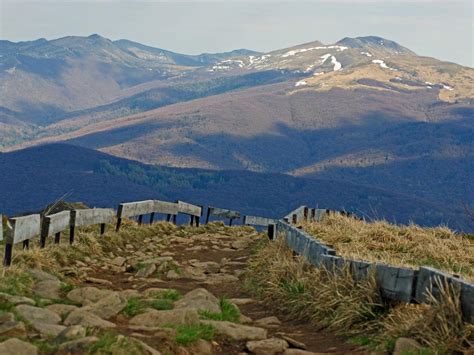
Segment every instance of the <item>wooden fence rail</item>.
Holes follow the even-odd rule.
[[[474,284],[468,282],[430,267],[422,267],[416,269],[358,260],[337,256],[334,250],[294,225],[305,220],[311,220],[314,215],[315,222],[319,220],[317,209],[309,209],[304,205],[286,215],[282,220],[278,221],[277,228],[278,235],[283,236],[287,246],[295,252],[305,258],[307,262],[317,267],[325,267],[328,271],[336,273],[345,267],[349,267],[355,279],[360,280],[366,278],[371,272],[375,273],[377,285],[382,296],[386,299],[410,303],[427,303],[429,292],[436,298],[440,293],[439,288],[444,284],[450,285],[459,291],[463,317],[467,322],[474,323]],[[321,217],[332,212],[328,210],[321,210]],[[312,215],[312,210],[317,211]]]
[[[416,269],[352,259],[336,255],[336,251],[294,225],[303,221],[320,221],[332,211],[325,209],[319,209],[300,206],[280,220],[255,216],[243,216],[243,224],[267,227],[269,239],[274,240],[278,234],[283,236],[287,246],[295,252],[303,257],[313,266],[324,267],[331,272],[336,273],[347,267],[351,270],[355,280],[365,279],[371,272],[375,273],[376,281],[382,296],[387,299],[397,301],[427,303],[429,291],[434,297],[439,296],[442,283],[450,285],[459,291],[462,313],[465,320],[474,324],[474,284],[429,267],[422,267]],[[6,267],[11,265],[14,244],[23,243],[23,249],[29,249],[30,241],[40,235],[40,246],[44,247],[48,237],[55,235],[54,242],[59,244],[61,233],[69,227],[70,243],[74,242],[75,228],[100,224],[100,234],[105,233],[105,226],[117,218],[116,231],[120,229],[122,218],[138,217],[138,224],[142,223],[143,216],[149,214],[151,224],[156,213],[164,214],[176,224],[176,216],[180,213],[190,216],[190,224],[198,226],[204,207],[182,201],[170,202],[155,200],[121,203],[115,215],[114,209],[100,208],[66,211],[44,216],[42,224],[40,215],[36,214],[8,219],[5,236],[3,236],[3,228],[0,228],[0,241],[5,239],[5,251],[3,263]],[[240,212],[209,206],[206,223],[210,216],[233,219],[240,218]]]

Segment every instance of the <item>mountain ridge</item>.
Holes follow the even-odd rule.
[[[317,203],[321,208],[346,209],[368,218],[383,218],[400,223],[408,223],[412,220],[425,225],[436,225],[442,222],[449,222],[452,217],[450,210],[425,200],[366,186],[355,185],[347,182],[318,179],[303,179],[280,174],[265,174],[233,170],[217,172],[209,170],[172,168],[147,165],[84,148],[65,144],[50,144],[13,152],[0,154],[0,166],[3,172],[2,185],[5,193],[0,202],[0,209],[3,213],[12,214],[39,209],[64,196],[71,200],[77,200],[96,207],[108,207],[132,200],[156,198],[168,200],[183,199],[187,201],[237,209],[243,213],[279,218],[289,209],[302,204]],[[458,219],[459,225],[451,221],[450,225],[454,228],[468,227]],[[365,203],[360,200],[360,195],[365,195]],[[405,204],[410,207],[402,209]]]
[[[11,151],[35,145],[62,141],[145,163],[175,167],[226,170],[233,169],[269,173],[289,174],[304,178],[325,179],[388,190],[398,194],[406,193],[434,204],[450,206],[456,218],[463,218],[463,205],[474,201],[474,191],[468,182],[474,178],[474,152],[470,143],[474,140],[473,114],[473,69],[417,55],[399,44],[374,36],[341,39],[337,44],[326,45],[316,41],[266,53],[230,52],[238,55],[225,58],[209,57],[197,67],[198,58],[184,57],[194,66],[185,66],[159,49],[148,49],[132,42],[119,42],[126,50],[106,39],[92,38],[72,50],[58,50],[41,40],[33,44],[35,54],[58,53],[58,57],[28,58],[11,54],[0,59],[0,150]],[[89,42],[106,43],[92,48],[87,47]],[[90,55],[78,56],[82,48],[89,50]]]

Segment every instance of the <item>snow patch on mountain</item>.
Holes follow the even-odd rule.
[[[295,83],[295,87],[303,86],[307,85],[307,82],[305,80],[301,80]]]
[[[367,52],[361,52],[361,54],[367,56],[368,57],[372,57],[373,55],[371,53]]]
[[[342,46],[332,45],[334,46],[322,46],[306,48],[299,49],[295,50],[291,50],[281,55],[281,57],[285,58],[290,56],[294,56],[300,53],[317,50],[324,49],[336,49],[336,51],[343,51],[347,49],[348,49],[348,47]]]
[[[335,65],[334,66],[333,70],[336,71],[342,70],[342,64],[336,60],[335,56],[331,56],[331,63]]]
[[[391,70],[396,71],[397,69],[392,68],[388,66],[387,65],[383,60],[375,59],[377,60],[372,60],[372,63],[377,64],[382,68],[384,69],[388,69]]]

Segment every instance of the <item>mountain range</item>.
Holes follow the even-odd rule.
[[[465,208],[473,206],[474,196],[473,121],[474,69],[421,56],[395,42],[374,36],[343,39],[333,44],[324,44],[317,41],[265,53],[243,49],[217,54],[183,55],[125,40],[112,41],[97,35],[86,37],[66,37],[50,41],[43,39],[27,42],[0,41],[0,149],[6,153],[38,145],[60,142],[97,150],[120,157],[152,165],[220,171],[237,170],[244,175],[250,173],[289,175],[305,181],[331,181],[335,195],[346,186],[359,186],[362,192],[369,187],[399,196],[407,196],[440,212],[429,218],[418,213],[414,219],[421,224],[449,223],[466,229]],[[356,204],[358,209],[364,210],[363,204]]]

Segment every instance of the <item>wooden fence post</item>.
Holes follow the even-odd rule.
[[[12,258],[12,254],[13,244],[6,244],[5,247],[5,253],[3,263],[4,266],[10,266],[11,264]]]
[[[267,234],[270,241],[274,240],[275,228],[275,224],[270,224],[268,225]]]
[[[55,234],[55,238],[54,242],[55,244],[59,244],[60,242],[61,233],[59,232]],[[70,237],[72,234],[72,239],[74,239],[74,231],[71,235],[70,233]]]
[[[75,233],[75,225],[70,225],[70,237],[71,239],[71,236],[74,241]],[[58,238],[58,242],[59,244],[59,240]]]
[[[153,224],[154,219],[155,215],[155,212],[152,212],[150,215],[150,225]]]
[[[123,219],[119,218],[117,220],[116,228],[116,232],[119,232],[121,226],[122,220]]]
[[[103,235],[105,232],[106,225],[107,224],[103,223],[101,224],[100,225],[100,235]]]

